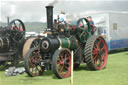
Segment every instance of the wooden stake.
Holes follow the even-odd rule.
[[[73,85],[73,50],[71,53],[71,85]]]

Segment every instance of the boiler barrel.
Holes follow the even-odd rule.
[[[78,40],[74,37],[72,36],[68,38],[66,37],[65,37],[61,38],[63,37],[59,38],[61,37],[55,38],[57,37],[51,38],[53,37],[47,37],[43,38],[41,42],[41,47],[40,45],[42,52],[52,52],[56,51],[59,47],[71,49],[70,50],[76,49],[78,46]]]
[[[9,37],[0,37],[0,53],[6,52],[9,51],[10,47],[10,42],[8,38]]]
[[[56,38],[52,37],[47,37],[43,38],[41,42],[41,47],[40,45],[42,52],[53,52],[59,48],[60,46],[59,40],[55,37]]]
[[[78,40],[74,37],[72,36],[68,38],[67,37],[63,38],[58,38],[59,42],[60,42],[60,46],[63,48],[67,48],[71,50],[76,49],[78,46]]]

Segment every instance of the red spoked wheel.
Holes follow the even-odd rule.
[[[45,69],[45,67],[43,66],[41,66],[42,56],[41,56],[39,48],[31,48],[30,51],[29,50],[25,57],[24,62],[25,69],[27,74],[32,77],[42,75]]]
[[[85,57],[85,61],[90,69],[93,70],[99,70],[103,69],[106,65],[107,64],[108,52],[108,48],[106,43],[103,37],[99,36],[93,36],[89,38],[86,44],[85,49],[85,53],[84,51]]]
[[[56,51],[55,52],[53,56],[53,62],[52,60],[53,64],[53,71],[56,75],[59,79],[60,77],[60,79],[69,77],[71,73],[71,53],[68,49],[64,48],[60,49],[59,49]]]

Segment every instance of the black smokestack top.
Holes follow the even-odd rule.
[[[47,28],[50,28],[52,32],[53,30],[53,6],[46,6],[47,16]]]

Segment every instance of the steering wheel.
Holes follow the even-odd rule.
[[[25,36],[25,32],[26,32],[24,24],[21,20],[17,19],[12,20],[9,24],[8,29],[9,30],[8,33],[11,39],[16,43],[18,43],[22,41],[23,38],[24,40]]]
[[[81,42],[85,43],[87,40],[91,35],[91,27],[87,19],[85,18],[80,18],[77,22],[76,26],[79,28],[77,32],[78,35]]]

